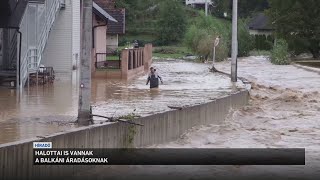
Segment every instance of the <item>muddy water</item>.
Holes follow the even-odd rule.
[[[239,71],[238,75],[247,79],[254,84],[250,93],[251,98],[249,105],[243,108],[231,111],[225,122],[219,125],[214,124],[210,125],[194,127],[177,140],[169,143],[149,146],[155,148],[306,148],[306,165],[302,166],[107,166],[91,171],[80,172],[79,177],[83,177],[105,179],[126,179],[133,176],[137,179],[246,179],[277,179],[281,180],[288,179],[307,179],[318,180],[320,176],[320,87],[319,74],[299,69],[293,66],[277,66],[273,65],[264,57],[248,57],[250,58],[239,59]],[[217,63],[217,69],[222,70],[226,72],[230,71],[230,62],[226,61],[227,62]]]
[[[72,80],[72,75],[58,75],[53,85],[47,85],[43,86],[26,88],[23,92],[17,92],[16,90],[0,89],[0,144],[25,139],[32,138],[38,136],[42,136],[66,130],[75,125],[72,122],[76,121],[77,105],[77,89],[76,80]]]
[[[97,80],[93,81],[93,90],[97,93],[93,95],[94,102],[94,106],[93,110],[94,114],[105,115],[109,117],[125,115],[129,113],[133,113],[141,116],[145,116],[169,110],[168,106],[172,106],[176,107],[187,106],[207,102],[211,99],[224,95],[229,92],[233,91],[232,85],[229,78],[221,75],[215,75],[209,72],[207,64],[192,63],[183,61],[174,61],[170,62],[166,61],[159,61],[153,65],[157,70],[158,74],[162,77],[164,83],[160,87],[158,90],[150,90],[146,83],[147,76],[145,75],[136,79],[131,83],[127,83],[119,81],[115,81]],[[98,118],[95,120],[104,120]]]
[[[96,79],[92,81],[92,95],[93,113],[110,117],[115,117],[128,114],[133,112],[137,115],[144,116],[169,110],[168,106],[183,106],[206,102],[212,98],[216,98],[230,92],[235,90],[235,85],[231,84],[229,78],[222,76],[209,73],[208,69],[209,65],[180,61],[160,61],[153,64],[164,80],[164,84],[160,86],[159,90],[151,91],[146,84],[146,75],[129,82],[118,80],[114,80]],[[31,138],[38,136],[43,136],[76,127],[74,123],[76,119],[78,104],[78,76],[75,72],[72,76],[61,75],[55,80],[54,85],[41,87],[33,87],[24,91],[20,94],[14,90],[0,89],[0,144]],[[99,118],[94,118],[96,124],[106,120]],[[241,84],[236,85],[241,87]]]

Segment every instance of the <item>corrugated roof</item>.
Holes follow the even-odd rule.
[[[94,13],[98,13],[98,15],[101,15],[106,19],[110,20],[112,22],[119,22],[108,13],[97,4],[94,2],[93,3],[93,7]]]

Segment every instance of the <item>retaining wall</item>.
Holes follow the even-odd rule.
[[[33,155],[32,142],[36,141],[53,142],[53,148],[121,148],[130,146],[137,147],[141,147],[154,144],[166,143],[175,140],[188,130],[195,126],[213,124],[218,124],[222,122],[228,114],[230,108],[240,108],[248,103],[249,94],[248,91],[241,91],[208,103],[185,108],[181,110],[174,110],[146,117],[136,119],[135,122],[145,125],[143,126],[134,126],[123,123],[118,123],[95,125],[79,128],[66,132],[52,135],[42,139],[38,138],[26,140],[26,141],[0,145],[0,179],[7,179],[11,178],[22,179],[32,179],[46,177],[56,178],[62,176],[71,176],[82,170],[88,170],[88,168],[93,168],[96,166],[45,166],[33,166]],[[132,144],[128,142],[129,137],[132,136],[132,127],[135,131]]]

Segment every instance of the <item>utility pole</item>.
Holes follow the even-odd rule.
[[[237,60],[238,50],[237,29],[238,9],[238,0],[233,0],[232,13],[232,51],[231,74],[231,81],[233,82],[237,82]]]
[[[82,0],[82,7],[81,22],[82,20],[81,29],[81,46],[80,79],[79,99],[78,120],[79,125],[89,125],[91,118],[91,64],[92,58],[91,54],[92,48],[92,4],[93,4],[92,0]]]
[[[209,0],[205,0],[205,15],[208,16],[208,2],[207,1]]]

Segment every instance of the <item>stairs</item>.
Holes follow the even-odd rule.
[[[21,73],[21,84],[20,88],[22,88],[26,86],[29,78],[30,78],[30,74],[33,74],[39,71],[39,67],[42,59],[42,55],[46,46],[49,37],[50,31],[58,15],[60,10],[63,6],[62,1],[58,0],[49,0],[51,1],[46,0],[44,4],[44,6],[45,10],[42,12],[41,16],[43,16],[42,22],[43,26],[38,31],[39,38],[37,39],[36,44],[28,45],[26,52],[22,55],[21,65],[20,69]],[[23,21],[22,24],[28,24],[28,20],[27,15],[26,13],[25,16],[22,21]],[[21,29],[25,29],[27,28],[21,27]]]

